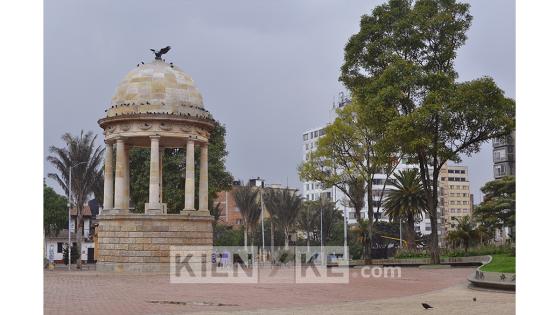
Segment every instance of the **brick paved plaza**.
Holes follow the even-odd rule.
[[[435,307],[431,314],[481,314],[490,312],[494,314],[513,314],[515,309],[515,294],[475,291],[468,288],[466,278],[473,268],[460,268],[432,270],[413,268],[402,268],[402,278],[364,278],[358,269],[351,269],[349,284],[171,284],[167,274],[113,274],[94,271],[45,271],[44,276],[44,302],[45,314],[183,314],[196,312],[205,313],[263,313],[286,314],[341,314],[345,313],[362,314],[422,314],[421,302],[429,302]],[[471,300],[477,295],[477,303]]]

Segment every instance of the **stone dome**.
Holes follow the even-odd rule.
[[[164,114],[188,116],[200,118],[211,118],[210,114],[204,109],[202,96],[196,87],[191,77],[175,65],[157,59],[149,63],[139,65],[128,73],[119,84],[111,101],[111,106],[107,111],[107,117],[135,114]]]

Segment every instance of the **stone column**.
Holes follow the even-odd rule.
[[[163,202],[163,164],[164,150],[162,147],[159,153],[159,199],[162,204]]]
[[[125,168],[124,177],[125,181],[123,199],[125,212],[129,212],[130,200],[130,174],[129,153],[129,147],[126,143],[125,145],[124,152],[124,170]]]
[[[115,182],[114,209],[126,209],[124,201],[125,189],[126,184],[125,175],[126,170],[125,167],[125,146],[124,139],[120,138],[116,140],[116,154],[115,177]]]
[[[198,211],[208,211],[208,145],[205,143],[200,146],[200,168],[199,191],[199,204]]]
[[[144,208],[146,213],[150,210],[159,209],[161,208],[160,203],[160,165],[159,142],[160,136],[150,136],[151,142],[150,166],[149,185],[149,196],[148,207]]]
[[[112,142],[106,141],[105,156],[104,179],[104,193],[103,200],[104,198],[103,206],[103,210],[114,209],[113,199],[114,195],[113,179],[114,181],[113,168],[113,146]]]
[[[194,210],[194,201],[195,197],[194,194],[195,190],[194,183],[194,141],[189,139],[187,142],[186,151],[186,167],[185,190],[185,210]]]

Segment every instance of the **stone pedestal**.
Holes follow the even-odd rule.
[[[136,214],[126,214],[102,215],[98,216],[99,225],[97,229],[99,247],[96,251],[98,259],[96,269],[100,271],[121,272],[168,272],[170,258],[169,254],[170,246],[177,246],[192,245],[212,247],[213,240],[212,229],[212,218],[204,213],[196,213],[199,211],[189,211],[189,215],[177,214],[156,215]]]

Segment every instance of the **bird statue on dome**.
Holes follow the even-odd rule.
[[[164,54],[166,54],[171,48],[170,46],[166,46],[166,47],[161,49],[157,51],[154,49],[150,49],[155,55],[155,59],[158,60],[162,60],[161,56]]]

